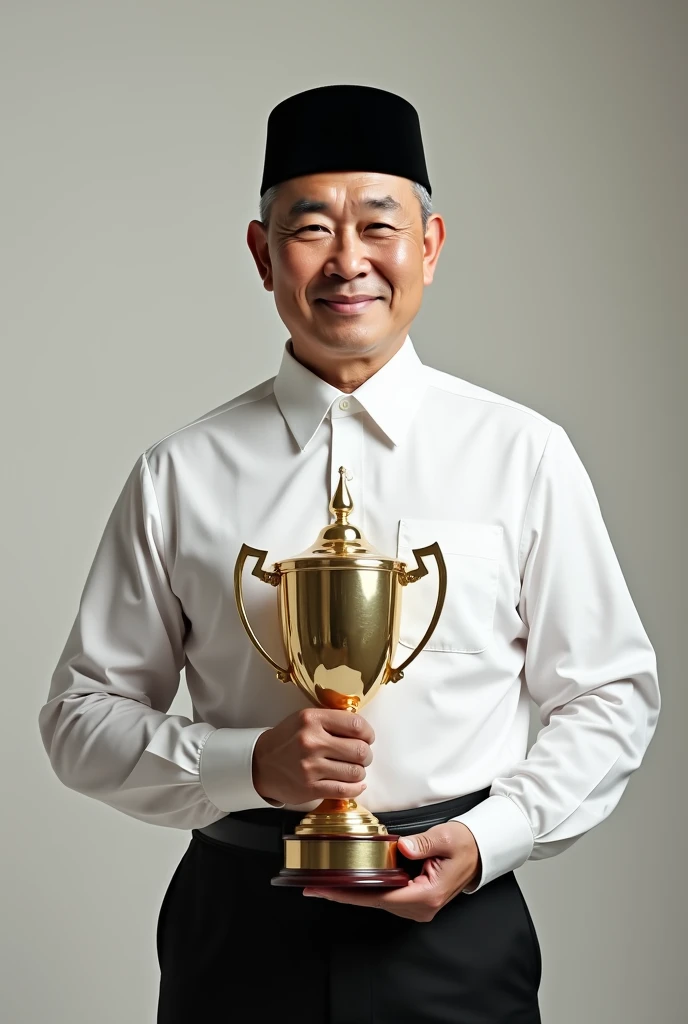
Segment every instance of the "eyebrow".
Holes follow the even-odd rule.
[[[306,197],[301,197],[292,204],[287,214],[287,219],[292,219],[304,213],[329,212],[331,207],[329,203],[310,199]],[[369,198],[362,201],[360,205],[374,210],[397,211],[402,209],[401,204],[390,195],[378,198]]]

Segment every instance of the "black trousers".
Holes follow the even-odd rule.
[[[231,847],[196,830],[170,881],[159,912],[157,938],[160,979],[157,1024],[189,1024],[190,1020],[220,1019],[225,1024],[244,1021],[319,1024],[541,1024],[538,995],[542,967],[540,948],[532,918],[513,871],[499,877],[474,894],[459,894],[428,922],[418,923],[382,911],[304,896],[301,889],[272,887],[269,880],[282,867],[282,856]],[[423,863],[399,856],[399,862],[412,876],[420,872]]]

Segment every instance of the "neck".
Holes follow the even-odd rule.
[[[391,345],[386,345],[383,351],[376,347],[375,351],[342,355],[325,351],[314,350],[314,346],[290,340],[289,349],[294,358],[313,373],[332,386],[345,393],[352,393],[386,364],[402,347],[406,338],[405,333]]]

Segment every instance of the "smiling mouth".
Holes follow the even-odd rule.
[[[323,299],[316,300],[323,304],[325,308],[337,313],[347,315],[354,315],[363,312],[379,299],[374,297],[352,302],[341,302]]]

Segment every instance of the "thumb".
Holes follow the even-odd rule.
[[[446,828],[442,824],[430,828],[424,832],[410,836],[400,837],[398,844],[401,853],[409,859],[423,859],[434,856],[448,857],[451,853],[451,836]]]

